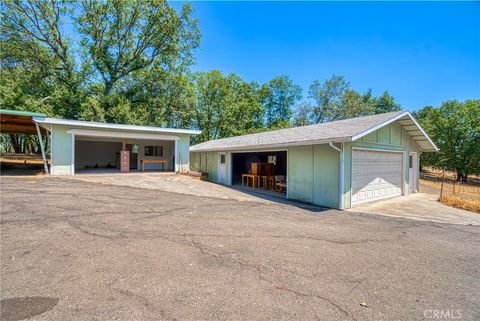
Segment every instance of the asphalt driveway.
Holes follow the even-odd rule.
[[[215,198],[57,178],[1,178],[1,320],[17,320],[30,317],[36,320],[432,320],[434,310],[460,314],[462,320],[480,320],[480,227],[416,221],[402,218],[299,207],[293,205]]]

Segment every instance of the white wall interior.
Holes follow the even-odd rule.
[[[142,141],[137,143],[138,145],[138,168],[141,169],[141,160],[148,159],[158,159],[165,160],[168,162],[167,169],[172,172],[174,169],[175,141]],[[163,147],[163,156],[145,156],[145,146],[154,146]],[[163,164],[149,163],[145,163],[145,170],[159,170],[163,168]]]
[[[104,168],[109,164],[115,166],[117,154],[121,151],[123,139],[119,138],[91,137],[87,137],[77,136],[75,142],[75,168],[81,170],[87,166],[91,169],[98,165],[98,168]],[[159,140],[141,140],[127,139],[127,144],[138,145],[137,169],[141,171],[141,161],[145,159],[159,159],[168,161],[167,170],[173,171],[174,167],[175,141]],[[154,146],[163,147],[163,156],[145,156],[145,146]],[[163,168],[163,164],[147,163],[144,170],[159,170]]]

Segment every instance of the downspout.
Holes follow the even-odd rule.
[[[47,163],[44,146],[42,138],[40,129],[38,123],[35,122],[36,129],[39,140],[41,151],[43,161],[44,165],[45,172],[48,176],[49,172],[48,165]]]
[[[331,148],[332,148],[339,152],[340,159],[340,163],[339,186],[339,209],[343,210],[344,208],[344,145],[343,141],[341,144],[341,148],[339,148],[332,143],[334,142],[330,142],[329,144]]]

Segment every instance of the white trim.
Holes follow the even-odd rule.
[[[344,150],[344,143],[341,143],[341,148],[336,147],[338,146],[333,145],[333,142],[330,142],[329,145],[330,147],[339,152],[339,209],[343,210],[345,208],[344,201]]]
[[[418,153],[414,151],[409,151],[408,156],[409,157],[414,155],[414,158],[412,158],[412,170],[414,175],[414,179],[413,185],[410,180],[410,166],[408,166],[409,183],[408,186],[408,194],[413,194],[418,192],[417,183],[417,182],[419,178],[419,153]],[[412,185],[414,186],[413,191],[411,191],[411,189]],[[407,164],[410,165],[410,161],[409,158]]]
[[[175,158],[174,171],[176,174],[179,170],[179,166],[178,151],[178,140],[175,140],[175,145],[174,156]]]
[[[341,148],[342,150],[340,154],[340,185],[339,190],[340,188],[340,208],[341,210],[345,209],[344,192],[345,186],[344,188],[345,182],[345,177],[344,173],[345,161],[344,143],[341,143]]]
[[[136,139],[157,140],[176,140],[181,139],[177,136],[142,133],[136,133],[124,132],[93,130],[76,129],[67,130],[67,134],[73,134],[78,136],[99,137],[117,138],[130,139]]]
[[[225,185],[227,185],[226,182],[226,153],[224,152],[217,152],[217,169],[218,183]],[[225,156],[223,166],[223,181],[220,181],[220,166],[222,165],[221,162],[221,155],[223,155]]]
[[[289,188],[288,184],[289,176],[288,172],[289,162],[289,151],[288,149],[285,150],[287,155],[286,174],[286,197],[288,200],[289,196]]]
[[[420,125],[410,113],[408,113],[409,116],[412,120],[418,127],[422,133],[423,134],[424,134],[427,139],[432,145],[437,153],[439,149],[438,148],[430,138]]]
[[[190,147],[190,152],[218,152],[222,151],[241,152],[249,152],[273,151],[277,151],[282,150],[282,147],[306,146],[313,145],[317,145],[326,144],[330,142],[339,143],[352,141],[350,137],[343,137],[333,140],[331,139],[313,140],[297,142],[283,143],[270,144],[245,146],[231,147],[217,148],[195,149],[195,145]]]
[[[352,190],[353,172],[352,167],[353,169],[353,156],[354,150],[374,151],[379,152],[395,153],[399,153],[402,154],[402,190],[401,195],[404,196],[406,195],[407,186],[406,185],[406,175],[405,171],[406,163],[407,161],[406,156],[408,153],[408,151],[396,150],[380,149],[374,148],[356,147],[352,147],[351,159],[350,161],[351,165],[350,176],[350,208],[352,208]],[[363,203],[360,203],[362,204],[369,203],[367,202]],[[378,200],[376,200],[372,202],[376,202]],[[356,205],[360,205],[361,204],[356,204]]]
[[[409,114],[408,112],[404,112],[382,123],[368,129],[363,132],[352,137],[352,141],[358,140],[359,139],[383,127],[389,124],[394,122],[399,119]]]
[[[71,134],[72,139],[71,142],[71,160],[70,164],[71,170],[71,175],[75,175],[75,134]]]
[[[263,149],[261,150],[238,150],[240,151],[234,150],[230,150],[231,154],[238,153],[251,153],[268,152],[275,152],[284,151],[288,151],[288,149]],[[220,152],[227,152],[228,150],[226,151],[217,151]],[[198,151],[194,151],[192,152],[196,152]]]
[[[289,196],[289,191],[288,182],[289,174],[288,176],[289,156],[289,150],[287,149],[278,149],[270,150],[272,149],[268,149],[266,150],[257,150],[251,151],[253,150],[239,151],[230,151],[231,162],[230,171],[231,180],[230,185],[234,184],[233,183],[233,154],[238,153],[250,153],[271,152],[281,152],[285,151],[287,155],[286,174],[286,197],[288,200]]]
[[[393,150],[385,149],[375,148],[361,147],[355,147],[357,146],[352,147],[352,153],[353,151],[353,149],[363,150],[370,151],[389,152],[404,153],[407,151],[403,150]]]
[[[50,166],[51,166],[50,170],[50,174],[53,175],[54,167],[54,151],[53,147],[54,143],[54,138],[53,125],[51,125],[50,128]]]
[[[423,129],[414,118],[408,111],[405,111],[405,112],[398,115],[386,121],[367,130],[361,133],[356,135],[351,138],[352,141],[355,141],[377,130],[398,120],[406,116],[408,116],[414,123],[422,134],[426,137],[428,141],[432,146],[435,151],[439,151],[437,147]],[[409,126],[407,125],[402,125],[402,130],[404,126]]]
[[[178,129],[172,128],[165,128],[133,125],[119,124],[104,123],[73,120],[60,119],[54,118],[48,118],[32,117],[33,121],[37,123],[44,124],[55,124],[68,126],[85,127],[100,129],[109,129],[133,131],[148,132],[170,133],[175,134],[187,134],[196,135],[201,133],[201,130]]]

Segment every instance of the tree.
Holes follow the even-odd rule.
[[[312,124],[312,119],[311,121],[313,107],[312,106],[308,101],[303,101],[299,104],[298,104],[294,113],[293,120],[293,126],[297,127],[298,126],[303,126]]]
[[[293,83],[291,79],[286,75],[282,75],[273,79],[263,86],[263,104],[266,111],[266,126],[269,128],[273,128],[290,127],[291,119],[293,112],[293,108],[297,101],[302,98],[302,91],[301,87]]]
[[[215,70],[208,72],[196,72],[193,77],[197,94],[197,104],[195,114],[195,127],[202,130],[201,134],[195,137],[195,141],[199,142],[243,134],[262,126],[263,108],[260,101],[259,90],[258,85],[254,83],[247,83],[235,74],[231,74],[224,77],[220,71]]]
[[[0,35],[2,76],[13,79],[16,83],[15,88],[17,99],[10,108],[43,111],[47,110],[48,114],[75,118],[83,95],[81,84],[84,79],[82,74],[76,66],[72,54],[72,47],[69,40],[62,31],[65,16],[72,12],[67,1],[59,1],[9,0],[1,3]],[[41,105],[23,103],[29,101],[43,101]],[[48,102],[44,101],[48,96]]]
[[[349,118],[358,117],[400,110],[400,105],[395,102],[393,97],[386,91],[379,97],[374,97],[371,88],[362,94],[350,88],[350,83],[342,76],[334,75],[323,83],[316,79],[309,87],[309,97],[313,103],[303,102],[296,112],[294,119],[294,124],[304,124],[308,123],[313,124],[327,122]]]
[[[341,107],[337,113],[339,119],[343,119],[348,118],[364,116],[374,114],[374,99],[372,98],[371,89],[364,94],[363,95],[356,91],[351,89],[346,89],[343,95],[341,102]]]
[[[439,108],[428,106],[414,114],[430,135],[439,148],[439,153],[422,156],[422,160],[424,164],[457,172],[457,179],[467,181],[469,174],[480,174],[480,100],[469,100],[462,102],[454,101],[444,101]]]
[[[400,105],[396,103],[394,99],[388,92],[389,91],[385,91],[382,95],[382,96],[376,98],[375,101],[375,109],[374,113],[377,114],[390,112],[397,111],[401,110],[401,109]]]
[[[6,46],[9,50],[14,50],[16,57],[33,62],[40,66],[44,66],[57,76],[57,79],[69,86],[74,86],[78,85],[78,81],[73,60],[71,54],[70,41],[66,39],[61,30],[62,18],[70,11],[66,1],[8,0],[2,3],[2,9],[1,24],[2,44]]]
[[[349,82],[342,76],[334,75],[323,83],[316,79],[309,87],[309,98],[313,99],[315,103],[312,112],[313,113],[312,117],[313,123],[320,123],[327,122],[338,119],[340,117],[342,106],[342,100],[346,90],[349,88]]]
[[[106,1],[84,0],[81,6],[81,13],[78,21],[79,29],[83,36],[83,43],[96,70],[100,75],[104,84],[103,95],[109,95],[117,83],[123,81],[136,72],[153,67],[169,70],[190,64],[193,60],[192,51],[199,45],[199,33],[196,21],[191,18],[192,9],[190,4],[185,4],[179,14],[164,0],[135,1],[129,0],[110,0]]]

